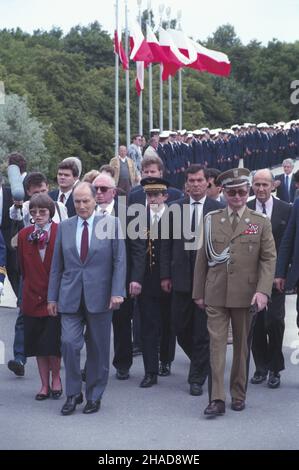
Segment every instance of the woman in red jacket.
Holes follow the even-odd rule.
[[[55,211],[55,205],[51,198],[47,195],[41,193],[32,196],[29,206],[32,225],[21,230],[18,236],[18,252],[23,279],[22,302],[22,309],[24,316],[25,355],[29,357],[36,356],[40,376],[42,384],[40,391],[36,396],[36,400],[44,400],[50,397],[57,399],[62,395],[62,389],[60,375],[60,317],[49,316],[47,309],[47,295],[50,269],[57,229],[57,224],[51,221]],[[50,389],[50,370],[52,374],[52,381]]]

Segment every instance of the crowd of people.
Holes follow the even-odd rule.
[[[83,400],[83,382],[86,400],[83,413],[90,414],[99,411],[109,376],[111,323],[113,327],[114,356],[112,361],[118,380],[129,380],[135,350],[139,348],[143,358],[144,372],[140,387],[149,389],[158,383],[158,377],[170,376],[177,342],[189,359],[188,381],[190,395],[201,396],[205,382],[209,381],[209,402],[204,412],[207,417],[225,414],[224,366],[230,324],[232,330],[233,356],[230,385],[231,409],[241,412],[245,407],[251,347],[256,368],[250,383],[259,384],[266,380],[270,389],[280,386],[280,373],[284,368],[283,345],[286,289],[299,287],[298,207],[299,175],[293,172],[295,156],[299,154],[299,121],[275,126],[240,126],[230,132],[220,130],[217,138],[206,128],[191,135],[183,131],[169,135],[153,130],[148,146],[143,145],[141,136],[134,136],[131,147],[120,146],[119,153],[106,165],[82,175],[82,163],[77,157],[70,157],[59,163],[57,170],[57,189],[50,191],[46,176],[36,171],[27,174],[25,157],[17,152],[8,155],[8,163],[19,167],[26,195],[23,202],[15,200],[8,186],[1,184],[0,197],[2,204],[0,242],[0,291],[6,274],[18,299],[19,313],[15,324],[14,355],[7,366],[16,376],[24,376],[27,357],[36,357],[41,383],[35,400],[59,399],[65,391],[66,400],[61,409],[63,415],[71,415]],[[269,168],[274,162],[283,164],[284,173],[274,178]],[[80,352],[86,344],[86,363],[81,371]],[[63,386],[60,374],[61,356],[65,367],[65,382]],[[272,143],[281,139],[274,158]],[[240,157],[247,163],[249,168],[239,168]]]

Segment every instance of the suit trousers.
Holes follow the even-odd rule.
[[[110,356],[110,339],[111,331],[112,311],[103,312],[90,314],[87,310],[84,302],[82,301],[78,312],[74,314],[64,313],[61,314],[61,323],[62,331],[61,346],[63,359],[65,365],[66,395],[70,396],[81,393],[82,383],[80,365],[80,353],[84,344],[84,325],[86,324],[87,337],[86,338],[86,350],[87,354],[86,363],[86,400],[97,400],[101,398],[108,381]]]
[[[166,296],[167,300],[161,300],[165,296],[159,297],[155,297],[144,294],[140,294],[139,298],[142,351],[144,364],[145,373],[158,374],[159,364],[159,359],[164,362],[170,363],[174,358],[175,341],[174,340],[173,333],[171,333],[171,323],[170,310],[169,306],[164,312],[165,302],[170,302],[170,296]]]
[[[266,376],[269,370],[276,373],[284,369],[284,359],[282,349],[285,326],[284,318],[285,318],[285,293],[280,293],[276,290],[273,290],[268,308],[260,312],[258,312],[254,319],[254,323],[252,345],[252,351],[256,369],[256,372]]]
[[[188,379],[188,383],[198,383],[203,385],[209,373],[209,335],[207,327],[207,316],[205,310],[199,309],[192,299],[192,293],[187,293],[174,291],[173,296],[172,310],[174,321],[174,326],[178,343],[190,360],[190,365]]]
[[[231,318],[233,336],[233,360],[231,368],[230,385],[231,398],[245,400],[247,387],[249,363],[250,341],[252,335],[251,328],[253,316],[249,311],[249,308],[233,308],[215,307],[207,306],[207,312],[208,319],[207,322],[208,329],[210,336],[210,357],[211,371],[209,387],[210,397],[210,401],[215,400],[220,400],[225,401],[224,380],[224,373],[225,369],[228,331],[229,323]]]
[[[133,305],[133,299],[129,298],[126,298],[118,310],[114,310],[112,318],[113,327],[114,343],[114,351],[113,366],[117,369],[130,369],[132,362],[132,327]]]

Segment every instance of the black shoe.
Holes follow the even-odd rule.
[[[116,374],[116,378],[119,380],[125,380],[129,379],[130,375],[129,374],[129,369],[117,369]]]
[[[152,374],[148,373],[149,374],[146,374],[140,384],[140,387],[143,388],[148,388],[156,384],[157,384],[157,376],[156,374]]]
[[[190,384],[190,395],[195,396],[199,396],[203,394],[203,390],[201,385],[199,383],[195,383],[195,382]]]
[[[46,394],[38,393],[37,395],[36,393],[35,400],[40,401],[46,400],[46,399],[50,398],[51,393],[50,389],[49,392]]]
[[[169,376],[171,373],[171,365],[172,364],[168,363],[161,362],[159,368],[158,376]]]
[[[89,414],[94,413],[99,411],[101,403],[101,399],[93,401],[91,400],[87,400],[87,402],[83,410],[84,415],[85,414]]]
[[[250,381],[253,384],[260,384],[267,379],[267,374],[265,374],[265,375],[258,372],[255,372],[253,376]]]
[[[213,400],[204,411],[204,415],[212,417],[216,416],[220,416],[224,414],[225,412],[225,403],[221,400]]]
[[[274,389],[279,387],[280,385],[280,374],[278,373],[270,372],[269,374],[269,378],[267,383],[268,387]]]
[[[53,390],[53,389],[52,387],[51,393],[51,397],[55,400],[59,399],[61,396],[63,392],[61,380],[60,378],[60,389],[58,390]],[[53,388],[53,384],[52,382],[52,386]]]
[[[82,382],[86,382],[86,370],[85,368],[81,370],[81,378]]]
[[[77,405],[82,403],[83,401],[83,396],[81,392],[80,394],[69,396],[68,396],[66,401],[61,410],[61,413],[64,415],[68,415],[72,414],[75,410]]]
[[[136,346],[134,347],[133,347],[132,351],[132,355],[135,356],[141,355],[142,354],[142,350],[138,347]]]
[[[7,365],[9,369],[10,370],[15,373],[16,376],[24,376],[25,370],[24,364],[20,361],[12,360],[10,360]]]

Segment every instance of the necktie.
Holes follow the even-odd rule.
[[[286,175],[286,188],[287,202],[290,202],[289,191],[289,175]]]
[[[64,205],[65,199],[65,194],[63,193],[62,192],[59,198],[59,202],[63,203]]]
[[[197,208],[198,204],[202,204],[199,202],[193,202],[192,205],[193,206],[193,210],[191,222],[191,232],[194,233],[195,231],[195,221]]]
[[[158,214],[154,214],[152,220],[150,232],[151,239],[157,239],[158,237],[158,228],[159,218]]]
[[[232,229],[234,233],[235,231],[239,221],[238,218],[238,214],[237,212],[233,212],[232,215]]]
[[[267,215],[265,202],[262,202],[262,213]]]
[[[82,233],[81,241],[80,258],[83,264],[85,261],[88,253],[89,243],[88,225],[87,221],[84,221],[83,224],[84,227]]]

